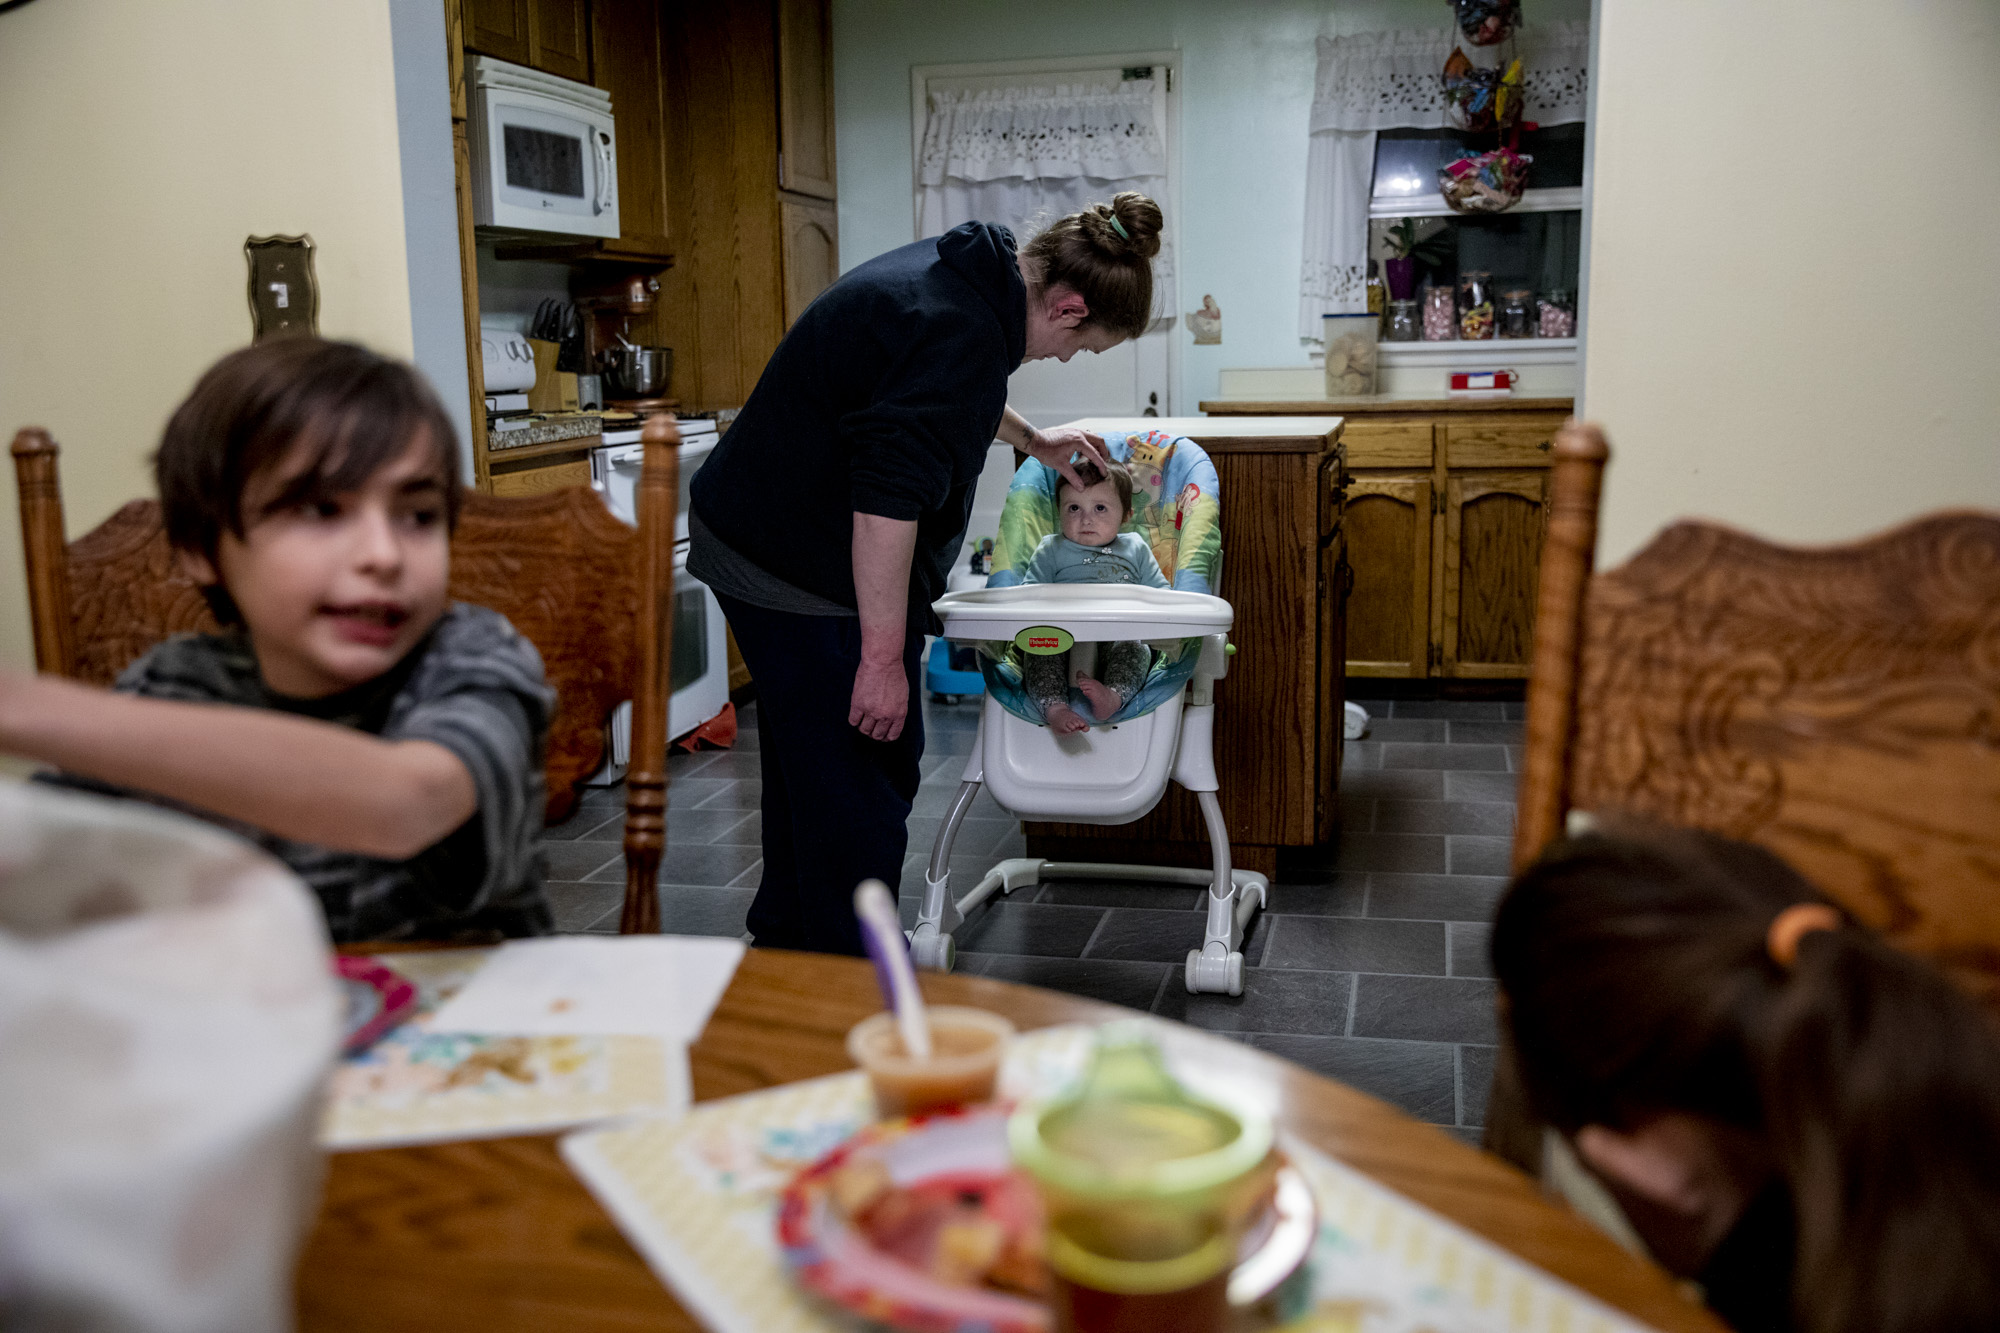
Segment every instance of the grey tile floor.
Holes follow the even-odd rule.
[[[1366,699],[1373,720],[1366,739],[1348,744],[1335,842],[1286,859],[1246,943],[1247,981],[1242,997],[1188,995],[1181,984],[1182,958],[1202,937],[1198,888],[1072,882],[1046,885],[995,903],[959,933],[961,971],[1040,985],[1171,1017],[1242,1040],[1365,1090],[1472,1141],[1482,1126],[1495,1042],[1493,995],[1486,954],[1487,923],[1504,884],[1524,709],[1519,702]],[[670,761],[668,843],[660,875],[663,927],[677,933],[739,935],[761,871],[756,712],[749,707],[736,750],[676,756]],[[622,894],[622,789],[592,789],[573,818],[549,830],[544,844],[558,928],[578,932],[615,932]],[[926,704],[927,750],[901,887],[905,921],[914,920],[924,866],[974,734],[976,709]],[[1025,853],[1020,827],[982,792],[953,847],[954,886],[962,892],[997,859]]]

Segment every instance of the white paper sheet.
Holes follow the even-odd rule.
[[[685,1045],[696,1041],[746,950],[739,940],[651,935],[606,937],[558,936],[508,942],[432,1018],[432,1031],[518,1035],[628,1034],[654,1036]]]

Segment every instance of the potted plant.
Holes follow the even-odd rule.
[[[1448,256],[1450,242],[1447,230],[1442,229],[1420,239],[1418,235],[1418,218],[1402,218],[1386,228],[1385,239],[1393,255],[1384,261],[1384,276],[1391,300],[1412,300],[1415,296],[1418,269],[1435,269],[1441,267]]]

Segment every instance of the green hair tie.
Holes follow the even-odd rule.
[[[1108,219],[1112,228],[1116,231],[1120,238],[1129,242],[1131,238],[1125,227],[1121,223],[1114,213],[1109,215]]]

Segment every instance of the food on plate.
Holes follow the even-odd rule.
[[[946,1172],[897,1186],[880,1158],[858,1157],[843,1163],[828,1180],[831,1201],[874,1248],[953,1286],[986,1286],[1037,1297],[1048,1295],[1049,1281],[1043,1250],[1044,1225],[1039,1200],[1032,1186],[1016,1172]]]

